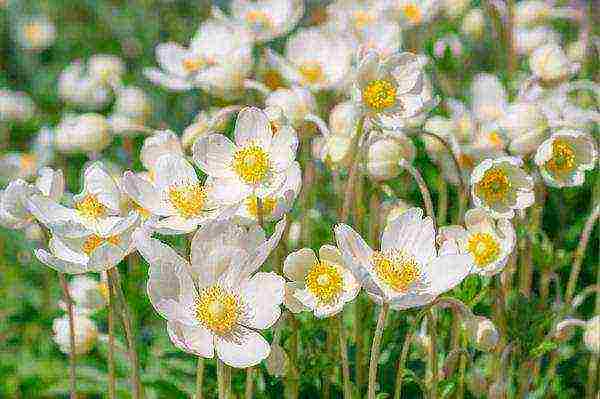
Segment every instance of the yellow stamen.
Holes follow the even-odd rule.
[[[284,86],[282,78],[280,74],[276,71],[272,69],[270,69],[265,72],[263,76],[263,80],[266,86],[273,91],[279,88]]]
[[[182,62],[184,68],[187,72],[192,73],[199,71],[203,66],[204,64],[203,60],[199,58],[185,58]]]
[[[478,232],[470,236],[468,240],[467,247],[468,250],[473,256],[478,267],[483,267],[497,260],[500,254],[500,246],[498,242],[491,234]]]
[[[371,23],[375,22],[375,16],[372,14],[366,11],[358,10],[360,11],[355,11],[352,16],[354,21],[354,25],[356,29],[362,29]]]
[[[31,43],[37,43],[42,36],[42,29],[40,24],[36,23],[28,23],[24,28],[24,36],[30,44]]]
[[[272,22],[270,16],[265,13],[265,12],[257,10],[251,10],[246,14],[246,18],[247,22],[251,24],[255,29],[263,30],[271,26]]]
[[[512,185],[506,173],[501,168],[493,167],[486,171],[482,179],[476,185],[476,192],[488,203],[500,201],[506,199]]]
[[[24,171],[35,169],[37,158],[35,155],[31,154],[23,154],[20,159],[19,162],[21,169]]]
[[[262,211],[263,217],[270,216],[273,212],[277,203],[276,199],[272,197],[267,197],[262,199],[261,198]],[[258,218],[258,202],[256,196],[249,196],[245,201],[246,209],[253,217]]]
[[[413,4],[408,4],[403,7],[403,11],[407,19],[413,24],[418,24],[420,23],[422,19],[422,15],[421,11],[417,5]]]
[[[233,158],[232,166],[234,170],[242,180],[248,184],[258,184],[262,182],[266,179],[271,168],[271,161],[268,153],[263,150],[259,145],[249,145],[236,151]]]
[[[502,137],[498,132],[494,131],[492,132],[490,132],[488,136],[491,143],[497,147],[503,147],[504,145],[504,143]]]
[[[108,212],[108,210],[106,206],[99,202],[96,196],[91,194],[88,194],[80,201],[75,204],[75,208],[80,212],[82,216],[93,219],[97,219],[106,216]]]
[[[231,332],[240,318],[240,313],[241,306],[240,302],[236,296],[226,291],[218,285],[213,285],[203,289],[200,293],[196,300],[195,307],[196,318],[208,329],[216,334],[225,334]]]
[[[168,195],[169,200],[173,206],[180,214],[183,218],[190,218],[199,216],[205,209],[204,207],[206,202],[207,195],[204,187],[199,184],[189,184],[185,185],[174,185],[169,188]]]
[[[336,301],[342,293],[343,287],[343,277],[334,263],[323,261],[317,261],[305,277],[305,283],[308,290],[316,297],[319,302],[326,304],[330,304]]]
[[[300,65],[298,69],[303,78],[305,82],[313,84],[316,83],[321,82],[324,78],[323,70],[320,64],[316,62],[307,62],[301,65]]]
[[[461,167],[468,169],[472,169],[474,167],[475,163],[472,157],[466,154],[462,154],[458,157],[458,161]]]
[[[396,102],[396,95],[397,91],[395,86],[390,82],[386,80],[374,80],[365,87],[362,92],[362,98],[367,106],[376,111],[382,111],[393,106]]]
[[[576,165],[576,160],[575,151],[571,144],[565,140],[557,139],[552,142],[552,158],[546,162],[546,168],[555,173],[555,174],[566,173],[573,171]]]
[[[379,252],[375,252],[372,259],[375,272],[381,280],[391,287],[394,291],[401,292],[406,292],[411,285],[416,282],[420,275],[419,265],[414,257],[402,251],[395,250],[391,250],[386,253]]]
[[[117,246],[120,242],[120,238],[117,236],[113,236],[106,238],[93,234],[88,236],[83,245],[82,250],[89,256],[95,250],[103,244],[107,242]]]

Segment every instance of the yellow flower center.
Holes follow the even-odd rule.
[[[458,161],[460,165],[460,166],[468,169],[472,169],[474,167],[475,163],[472,157],[466,154],[462,154],[458,157]]]
[[[420,23],[422,19],[422,15],[421,11],[417,5],[413,4],[407,4],[409,5],[405,5],[402,9],[406,17],[412,24],[416,24]]]
[[[468,238],[467,249],[473,256],[478,267],[483,267],[497,260],[500,254],[500,246],[498,242],[491,234],[478,232],[478,233],[473,234]]]
[[[106,238],[97,235],[93,234],[88,236],[83,245],[82,250],[89,256],[95,250],[103,244],[107,242],[115,245],[119,245],[121,239],[117,236],[113,236]]]
[[[374,80],[365,87],[362,92],[362,99],[367,106],[376,111],[382,111],[394,105],[396,101],[396,88],[390,81],[384,80]]]
[[[186,58],[182,61],[183,67],[188,73],[191,73],[196,72],[201,69],[204,64],[204,62],[199,58]]]
[[[196,299],[195,306],[195,314],[198,321],[215,334],[225,334],[231,332],[240,318],[241,308],[241,304],[236,296],[226,291],[218,285],[213,285],[203,289]]]
[[[80,201],[75,204],[75,208],[79,211],[82,216],[93,219],[97,219],[106,216],[108,212],[106,206],[99,202],[96,196],[92,194],[88,194]]]
[[[546,168],[555,173],[567,173],[573,171],[576,165],[576,159],[575,152],[571,144],[564,140],[558,139],[552,143],[552,158],[546,162]]]
[[[204,209],[207,196],[205,189],[201,184],[188,184],[186,185],[174,185],[169,188],[168,193],[169,201],[182,217],[187,218],[197,217]]]
[[[262,30],[267,28],[271,26],[272,22],[270,16],[265,13],[265,12],[257,10],[250,10],[246,15],[246,21],[250,24],[256,29]]]
[[[271,215],[275,209],[277,202],[275,198],[271,197],[261,198],[262,213],[263,217]],[[248,212],[254,217],[257,218],[258,216],[258,200],[256,196],[250,196],[245,200],[245,204]]]
[[[511,183],[506,173],[502,170],[498,168],[490,168],[485,173],[481,181],[477,183],[476,190],[484,199],[488,203],[502,200],[506,198],[511,187]]]
[[[419,265],[414,257],[402,251],[392,250],[386,253],[375,252],[372,259],[375,272],[380,279],[388,285],[395,291],[400,292],[406,292],[411,285],[416,282],[420,275]]]
[[[35,169],[37,158],[35,155],[31,154],[23,154],[20,159],[19,162],[20,166],[23,171],[26,171]]]
[[[42,37],[42,29],[39,23],[30,23],[24,27],[24,36],[29,43],[37,43]]]
[[[132,201],[130,202],[131,206],[131,210],[132,209],[138,212],[138,213],[144,220],[148,219],[151,215],[151,212],[137,203]]]
[[[258,184],[262,182],[266,179],[271,168],[271,161],[268,153],[259,146],[255,145],[250,145],[236,151],[233,158],[232,166],[234,170],[242,180],[248,184]]]
[[[355,11],[352,16],[353,18],[355,28],[360,29],[364,28],[366,26],[375,21],[375,16],[366,11],[358,10],[360,11]]]
[[[343,277],[334,263],[323,261],[317,261],[305,277],[305,283],[307,288],[317,299],[320,303],[330,304],[336,301],[342,292],[343,288]]]
[[[494,146],[499,147],[503,147],[504,145],[502,138],[502,137],[498,132],[494,131],[493,131],[488,134],[488,136],[490,141]]]
[[[303,78],[305,82],[313,84],[316,83],[321,82],[324,78],[323,70],[320,64],[316,62],[307,62],[301,65],[300,65],[298,69]]]
[[[270,69],[265,72],[263,76],[263,80],[266,86],[273,91],[279,88],[284,86],[283,81],[281,76],[276,70]]]

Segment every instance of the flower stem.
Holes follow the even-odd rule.
[[[341,214],[340,218],[341,222],[346,222],[350,214],[354,190],[354,185],[358,177],[359,171],[358,165],[359,166],[361,155],[361,151],[357,148],[362,138],[365,119],[363,116],[359,121],[357,127],[357,131],[352,143],[350,151],[350,158],[351,156],[349,174],[344,193],[343,205],[341,209]]]
[[[433,309],[431,309],[429,314],[428,321],[428,326],[431,343],[430,344],[430,362],[431,376],[430,393],[429,398],[433,399],[437,399],[438,375],[437,346],[437,318],[435,314]]]
[[[446,223],[448,204],[448,188],[444,176],[440,173],[438,176],[438,212],[437,219],[438,225],[443,225]]]
[[[114,297],[115,293],[111,284],[108,284],[109,295],[108,296],[108,376],[109,380],[108,384],[108,395],[109,399],[115,399],[116,397],[115,363],[115,342],[114,319],[115,302]]]
[[[255,369],[254,367],[250,367],[246,369],[245,394],[245,399],[252,399],[253,397],[254,379]]]
[[[413,166],[409,163],[403,159],[400,159],[399,165],[407,170],[413,177],[418,186],[422,196],[427,214],[431,218],[433,222],[435,228],[436,220],[433,205],[430,193],[428,189],[425,181],[419,171]]]
[[[284,395],[286,399],[296,399],[298,396],[299,374],[297,367],[298,358],[299,330],[298,322],[294,316],[290,315],[289,319],[291,325],[292,333],[289,339],[290,340],[289,349],[289,376],[286,380]]]
[[[227,399],[227,392],[228,390],[226,385],[227,383],[226,370],[227,366],[217,357],[217,372],[218,394],[218,399]]]
[[[350,377],[349,362],[347,349],[346,336],[343,323],[343,313],[341,313],[336,316],[338,327],[338,336],[341,356],[342,364],[343,381],[344,395],[344,399],[351,399],[352,397]]]
[[[196,376],[196,386],[195,399],[202,399],[203,397],[203,390],[204,368],[204,360],[202,357],[198,357],[197,363]]]
[[[373,339],[370,358],[369,369],[368,392],[368,399],[375,399],[375,386],[377,378],[377,372],[381,342],[389,308],[389,303],[383,303],[379,315],[376,328]]]
[[[121,317],[128,345],[128,352],[132,370],[131,380],[133,399],[142,399],[138,357],[136,349],[135,338],[131,322],[131,313],[122,290],[118,269],[114,267],[107,270],[109,283],[116,294],[121,310]]]
[[[75,332],[74,319],[73,302],[70,294],[67,280],[65,274],[59,272],[59,278],[63,292],[65,303],[66,301],[69,324],[69,331],[70,347],[69,360],[70,366],[69,370],[70,392],[70,399],[77,399],[76,376],[76,363],[75,340]]]

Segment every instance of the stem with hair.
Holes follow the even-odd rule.
[[[119,302],[121,310],[121,317],[125,333],[126,339],[128,343],[128,350],[132,371],[131,381],[132,385],[132,393],[134,399],[141,399],[142,397],[139,369],[139,363],[136,348],[135,338],[131,322],[132,318],[130,311],[121,287],[121,283],[118,270],[115,266],[107,270],[109,284],[111,284]]]
[[[422,196],[427,214],[432,220],[435,228],[436,224],[436,220],[431,197],[430,193],[427,187],[426,183],[421,174],[417,169],[404,159],[402,159],[398,162],[400,166],[408,171],[414,179],[418,186]]]
[[[115,302],[114,297],[115,293],[111,284],[108,284],[108,316],[108,375],[109,379],[108,394],[109,399],[115,399],[116,397],[115,361],[115,342],[114,319]]]
[[[430,354],[429,352],[430,360],[431,380],[430,389],[430,393],[429,398],[433,399],[437,399],[438,375],[437,346],[437,318],[434,309],[430,309],[429,313],[428,322],[428,326],[430,338]]]
[[[70,365],[69,370],[70,394],[71,399],[77,399],[76,384],[76,363],[75,340],[75,332],[74,319],[73,302],[70,295],[68,282],[64,273],[58,273],[60,282],[63,292],[64,298],[67,308],[69,327],[69,343],[70,347],[69,360]]]
[[[253,395],[254,385],[254,379],[255,369],[254,367],[250,367],[246,369],[245,394],[245,399],[252,399]]]
[[[377,324],[372,343],[369,367],[368,392],[368,399],[375,399],[375,388],[377,377],[377,373],[381,342],[389,308],[389,303],[384,302],[381,308],[378,319]]]
[[[343,205],[341,209],[340,222],[346,222],[350,214],[350,210],[352,209],[352,201],[354,190],[354,185],[358,179],[360,158],[361,158],[362,153],[358,147],[362,138],[365,120],[363,116],[358,122],[356,134],[353,139],[350,149],[350,168],[347,183],[344,192],[344,196]]]
[[[202,399],[203,397],[203,390],[204,368],[204,358],[200,357],[199,356],[197,361],[196,378],[196,386],[195,399]]]
[[[350,377],[349,364],[348,354],[347,349],[346,336],[343,323],[343,313],[341,313],[336,316],[339,342],[342,364],[344,399],[351,399],[352,397]]]
[[[438,176],[438,208],[437,222],[440,226],[446,223],[448,204],[448,188],[444,176],[440,173]]]
[[[217,374],[218,396],[219,399],[227,399],[227,393],[226,380],[227,382],[226,374],[226,370],[225,370],[227,366],[217,357]]]

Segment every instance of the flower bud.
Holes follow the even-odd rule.
[[[16,92],[8,90],[0,90],[0,122],[25,122],[32,118],[35,112],[35,105],[32,99],[26,94],[22,92]]]
[[[88,61],[88,74],[95,80],[106,84],[119,82],[125,71],[125,66],[121,58],[112,55],[98,54],[91,57]]]
[[[474,8],[467,13],[463,19],[461,29],[464,34],[470,37],[474,40],[476,40],[482,37],[484,32],[485,24],[485,17],[483,11],[479,8]]]
[[[290,248],[296,248],[298,245],[300,239],[301,233],[301,223],[297,221],[292,221],[289,227],[288,238],[288,244]]]
[[[210,120],[208,115],[206,112],[202,112],[196,117],[195,121],[184,130],[181,140],[182,145],[184,149],[188,149],[192,147],[195,142],[201,137],[209,133],[210,131]]]
[[[74,317],[74,330],[75,352],[78,356],[89,352],[97,340],[98,336],[98,331],[96,326],[93,321],[83,314],[79,312],[75,312]],[[66,315],[54,320],[53,327],[54,334],[53,339],[57,344],[63,353],[69,354],[71,350],[70,345],[70,336],[69,319],[67,315]]]
[[[58,151],[67,153],[86,152],[100,152],[110,144],[112,138],[110,134],[110,126],[105,117],[99,114],[90,113],[79,115],[65,117],[57,127],[55,135],[55,144]]]
[[[101,309],[106,305],[106,299],[103,294],[102,284],[98,281],[84,275],[79,275],[73,277],[69,284],[70,294],[77,307],[83,310],[89,311],[93,311]]]
[[[307,115],[316,111],[317,107],[316,100],[311,92],[304,88],[300,87],[294,87],[290,89],[281,88],[273,92],[266,98],[265,103],[266,107],[277,107],[281,108],[292,126],[297,127],[302,125]]]
[[[394,178],[399,174],[400,170],[398,163],[401,159],[405,159],[409,164],[414,160],[416,149],[410,140],[402,134],[391,137],[382,137],[373,142],[368,148],[367,161],[367,169],[371,178],[377,181],[381,181]]]
[[[583,340],[587,348],[594,353],[600,354],[600,316],[595,316],[587,322],[583,338]]]
[[[332,109],[329,118],[329,124],[332,135],[354,136],[360,115],[358,110],[352,101],[347,101],[338,104]]]
[[[529,61],[529,65],[534,75],[546,82],[557,82],[568,78],[573,71],[573,66],[560,46],[554,43],[550,43],[535,50],[530,57]]]
[[[466,327],[470,340],[477,349],[484,352],[488,352],[494,350],[499,341],[499,333],[492,321],[482,316],[474,316],[466,321]]]
[[[152,106],[148,95],[140,88],[133,86],[129,86],[120,90],[114,106],[114,113],[124,116],[143,126],[147,119],[152,112]]]
[[[22,48],[37,51],[41,51],[48,48],[55,42],[56,36],[56,29],[54,24],[45,16],[35,16],[20,22],[17,34],[17,39]]]

